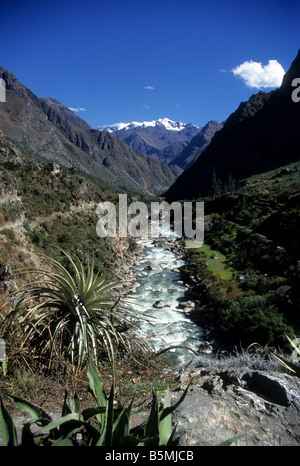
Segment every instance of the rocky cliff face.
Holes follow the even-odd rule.
[[[194,198],[207,195],[211,187],[212,177],[214,171],[217,178],[224,183],[228,182],[229,177],[240,180],[299,160],[300,144],[298,133],[298,125],[300,117],[300,105],[292,100],[292,80],[300,76],[300,51],[284,78],[280,88],[269,93],[260,92],[250,98],[248,102],[241,103],[239,107],[226,121],[222,130],[217,132],[208,147],[194,165],[180,176],[169,190],[167,196],[168,200]]]
[[[102,185],[114,190],[122,190],[140,193],[156,193],[161,192],[172,184],[181,171],[178,167],[171,168],[132,149],[125,143],[107,133],[91,129],[87,124],[65,107],[54,99],[40,99],[18,81],[12,73],[0,67],[0,77],[6,82],[6,103],[1,103],[0,110],[0,130],[9,138],[25,148],[32,155],[38,156],[68,168],[72,167],[97,179]]]

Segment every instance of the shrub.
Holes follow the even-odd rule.
[[[28,235],[32,242],[37,245],[41,247],[43,245],[45,241],[45,237],[42,232],[36,229],[33,230],[28,232]]]
[[[255,341],[262,344],[284,344],[283,333],[289,333],[290,329],[284,321],[283,317],[274,309],[269,307],[265,298],[257,295],[245,296],[234,302],[226,309],[222,309],[222,318],[228,328],[231,327],[233,335],[244,343],[249,344]]]
[[[14,242],[15,240],[15,232],[11,229],[7,228],[0,230],[0,234],[5,235],[10,241]]]

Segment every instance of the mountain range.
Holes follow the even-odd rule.
[[[94,129],[71,110],[53,98],[39,98],[10,72],[0,67],[0,77],[6,82],[6,102],[0,103],[0,129],[5,136],[26,152],[27,156],[57,163],[66,168],[85,173],[103,186],[112,190],[148,194],[165,194],[167,200],[190,199],[208,195],[211,191],[213,178],[223,185],[230,179],[240,180],[299,160],[300,142],[296,129],[300,118],[300,105],[292,99],[292,81],[300,76],[300,51],[285,75],[280,88],[267,93],[261,91],[251,96],[247,102],[242,102],[223,124],[212,120],[202,128],[190,123],[175,122],[167,118],[145,122],[124,123],[102,129]]]
[[[229,178],[239,180],[283,166],[300,160],[300,141],[298,129],[300,118],[300,104],[292,99],[294,88],[292,84],[295,79],[300,77],[300,50],[297,56],[284,76],[281,87],[268,93],[261,92],[251,96],[249,100],[240,104],[236,111],[229,116],[221,130],[216,132],[209,145],[193,165],[181,174],[165,195],[168,201],[179,199],[193,199],[208,195],[212,188],[212,183],[217,180],[220,185],[228,183]]]
[[[104,130],[121,139],[134,149],[142,152],[168,165],[178,166],[183,169],[185,164],[182,152],[191,141],[194,136],[198,135],[204,129],[191,123],[186,124],[179,121],[177,122],[173,121],[168,118],[163,118],[158,120],[139,122],[121,123],[111,126],[104,127]],[[173,162],[176,158],[177,162]]]
[[[153,128],[157,127],[164,128],[170,131],[180,131],[184,130],[187,126],[190,127],[195,127],[196,131],[200,129],[199,127],[190,123],[188,125],[179,121],[176,122],[167,118],[161,118],[156,120],[139,122],[134,121],[127,123],[117,123],[111,126],[107,126],[103,128],[101,128],[109,132],[113,132],[118,131],[123,129],[127,130],[137,128]]]
[[[25,151],[28,157],[38,158],[44,161],[55,162],[68,169],[74,169],[96,179],[98,183],[113,190],[122,190],[139,193],[150,194],[156,194],[166,190],[182,171],[178,166],[169,167],[157,160],[131,148],[126,143],[106,132],[94,129],[69,109],[53,98],[39,98],[29,89],[19,82],[12,72],[0,68],[0,76],[6,83],[6,102],[0,102],[0,129],[4,135]]]

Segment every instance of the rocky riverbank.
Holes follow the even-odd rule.
[[[185,263],[178,270],[182,284],[186,287],[185,298],[178,306],[190,320],[196,323],[202,330],[202,340],[199,345],[199,353],[204,354],[208,354],[220,352],[225,348],[218,336],[214,323],[214,314],[207,299],[205,285],[198,280],[189,270],[190,256],[182,239],[179,238],[169,245],[170,249],[182,259]]]
[[[120,283],[119,287],[122,295],[126,295],[134,292],[138,285],[137,280],[132,270],[134,266],[138,265],[144,256],[144,248],[142,244],[137,243],[131,248],[124,248],[121,253],[118,260],[117,266],[114,272],[114,278]]]
[[[300,446],[300,380],[289,373],[285,373],[277,362],[246,351],[234,352],[220,341],[218,329],[214,327],[213,311],[207,301],[205,285],[189,272],[189,256],[181,240],[177,240],[171,248],[187,262],[180,270],[182,280],[187,289],[185,293],[186,300],[179,304],[186,314],[202,328],[204,341],[199,348],[199,357],[195,359],[187,369],[180,369],[178,378],[182,391],[190,379],[194,380],[184,401],[175,412],[173,419],[178,425],[179,444],[183,446],[215,446],[232,439],[232,445],[241,446]],[[178,393],[173,393],[174,402],[178,397]]]

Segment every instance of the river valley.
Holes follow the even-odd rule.
[[[147,316],[147,320],[142,319],[141,328],[156,351],[162,350],[168,347],[179,345],[188,347],[192,350],[197,351],[202,340],[202,331],[200,327],[188,318],[184,311],[182,304],[186,301],[185,296],[186,287],[180,279],[179,267],[185,263],[171,248],[176,237],[172,232],[170,237],[163,237],[157,240],[148,239],[138,241],[143,247],[144,254],[138,265],[134,266],[132,270],[136,279],[135,290],[132,305],[136,312]],[[185,348],[173,348],[163,354],[164,358],[177,364],[184,364],[196,357],[193,352]]]

